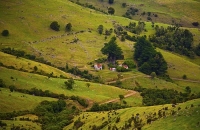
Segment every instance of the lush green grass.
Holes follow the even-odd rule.
[[[25,70],[28,72],[35,72],[33,73],[39,72],[43,73],[43,72],[47,74],[53,73],[53,76],[61,77],[59,76],[62,75],[69,78],[70,77],[72,77],[72,75],[64,72],[60,70],[50,66],[40,63],[36,62],[26,59],[19,57],[20,58],[16,58],[16,56],[11,55],[1,52],[0,53],[0,58],[1,56],[0,62],[4,64],[2,65],[9,66],[13,66],[15,69],[20,70],[20,69]],[[34,71],[34,67],[36,66],[37,67],[37,71]]]
[[[1,88],[0,87],[1,92],[0,90],[0,112],[8,112],[24,110],[30,110],[34,109],[38,104],[39,106],[39,103],[45,100],[51,101],[55,101],[56,99],[44,97],[41,97],[30,95],[25,94],[16,92],[10,92],[10,90],[9,89]]]
[[[162,49],[156,49],[162,53],[164,57],[168,64],[168,75],[169,73],[170,77],[181,78],[184,74],[186,75],[188,79],[195,80],[199,80],[200,82],[200,66],[197,65],[191,62],[184,59],[179,56],[166,51],[160,50]]]
[[[115,9],[115,13],[114,15],[122,16],[126,11],[128,8],[133,7],[139,9],[139,12],[132,18],[137,20],[141,19],[146,21],[147,19],[147,12],[151,12],[152,13],[151,17],[154,22],[159,22],[171,24],[173,19],[177,22],[182,24],[186,26],[191,26],[191,23],[195,21],[199,21],[200,20],[198,16],[200,12],[199,5],[200,7],[200,3],[196,1],[190,0],[180,1],[182,0],[172,0],[166,1],[156,0],[152,1],[146,0],[141,1],[135,0],[129,0],[125,1],[121,0],[115,1],[114,4],[108,4],[108,1],[101,2],[99,1],[92,1],[82,0],[81,3],[88,3],[93,5],[97,8],[100,8],[106,11],[107,11],[107,7],[112,7]],[[128,7],[124,8],[122,7],[122,3],[126,3]],[[143,16],[139,15],[143,12],[146,12],[146,15]],[[158,16],[159,17],[154,17],[153,14],[157,14]]]
[[[147,129],[147,128],[152,129],[157,129],[157,128],[161,129],[161,130],[174,128],[175,129],[179,129],[183,128],[185,130],[189,128],[189,127],[193,130],[198,130],[199,128],[200,127],[196,127],[196,125],[200,118],[200,114],[199,109],[200,100],[198,99],[199,100],[194,100],[179,104],[178,104],[176,108],[174,108],[169,104],[157,106],[143,107],[135,107],[124,109],[119,110],[115,111],[119,114],[115,115],[113,111],[109,112],[84,112],[79,115],[80,116],[75,117],[74,121],[76,121],[79,117],[82,122],[86,123],[80,128],[85,129],[89,129],[92,125],[100,126],[104,121],[108,121],[109,114],[110,116],[110,121],[109,125],[114,126],[112,125],[116,125],[118,128],[124,126],[125,122],[134,115],[139,114],[141,119],[143,120],[144,127],[142,128]],[[168,107],[168,110],[165,111],[167,116],[166,118],[162,118],[158,120],[153,122],[150,126],[146,124],[146,119],[145,119],[148,114],[156,112],[156,113],[161,109],[165,107]],[[179,112],[175,116],[171,116],[171,110],[174,110]],[[73,123],[70,125],[65,127],[66,130],[71,128],[73,127]],[[119,123],[115,123],[116,117],[120,117],[120,119]],[[108,125],[102,129],[108,129]],[[195,105],[193,106],[195,107],[191,108],[191,104]],[[178,111],[178,107],[182,108],[180,109],[182,110]],[[188,109],[184,109],[187,105]]]
[[[133,88],[138,87],[137,84],[137,83],[142,87],[146,88],[159,89],[174,89],[180,91],[184,91],[185,87],[180,87],[180,86],[176,84],[171,82],[167,82],[167,81],[156,78],[152,79],[150,77],[140,76],[136,77],[138,76],[136,76],[132,78],[127,80],[123,81],[122,85],[124,88],[131,89],[135,89]]]
[[[95,83],[90,83],[90,87],[89,88],[86,86],[86,82],[82,81],[75,81],[74,89],[70,90],[66,89],[66,87],[64,83],[67,79],[52,78],[48,79],[47,77],[35,74],[32,74],[8,69],[1,67],[0,69],[1,73],[0,78],[4,80],[7,85],[7,86],[12,85],[16,86],[17,88],[30,89],[35,87],[36,88],[44,90],[48,90],[55,93],[60,94],[64,94],[68,96],[72,96],[73,95],[78,96],[97,102],[103,102],[112,99],[118,98],[119,95],[124,95],[128,93],[128,91],[115,87],[107,85]],[[14,79],[9,78],[12,76]]]
[[[37,130],[41,130],[41,126],[37,123],[33,123],[32,121],[21,121],[17,120],[19,121],[7,120],[3,120],[1,121],[7,124],[7,127],[5,127],[6,129],[4,130],[9,130],[14,126],[12,125],[16,126],[20,126],[18,127],[28,129]]]

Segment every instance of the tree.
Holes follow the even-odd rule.
[[[119,95],[120,100],[123,100],[124,99],[124,95]]]
[[[89,89],[90,86],[90,83],[86,83],[86,85]]]
[[[182,77],[183,79],[187,79],[187,75],[184,74]]]
[[[200,42],[197,47],[196,46],[195,51],[196,55],[200,56]]]
[[[122,59],[123,57],[122,53],[123,53],[121,48],[116,44],[116,37],[112,37],[110,41],[109,42],[104,44],[104,46],[101,50],[101,51],[103,54],[108,56],[107,59],[109,62],[116,63],[114,62],[118,59]]]
[[[2,88],[6,87],[6,86],[2,79],[0,79],[0,88]]]
[[[192,25],[194,26],[198,26],[200,24],[197,22],[193,22]]]
[[[10,87],[9,85],[10,92],[12,92],[17,88],[15,86],[11,85]]]
[[[153,79],[156,77],[156,73],[154,72],[153,71],[150,75],[152,80]]]
[[[136,43],[134,47],[135,49],[134,56],[133,56],[135,60],[136,60],[140,71],[146,74],[151,74],[151,72],[155,72],[157,76],[158,75],[163,76],[166,74],[167,67],[167,63],[164,59],[161,53],[156,51],[153,47],[150,42],[145,39],[145,37],[140,37]]]
[[[112,15],[115,13],[115,9],[113,7],[109,7],[108,9],[108,13]]]
[[[66,25],[66,31],[71,31],[72,25],[73,24],[69,23]]]
[[[67,87],[67,89],[72,89],[74,84],[76,83],[74,82],[73,78],[68,79],[70,80],[64,82]]]
[[[114,2],[114,0],[108,0],[109,5],[110,4],[113,4]]]
[[[186,93],[190,94],[191,93],[191,89],[188,85],[185,89]]]
[[[34,66],[34,71],[36,72],[38,70],[37,66]]]
[[[57,21],[53,21],[50,25],[50,27],[52,30],[59,31],[60,26]]]
[[[9,31],[7,30],[3,30],[2,32],[2,36],[8,36],[9,35]]]
[[[122,3],[122,7],[126,8],[125,7],[128,5],[126,3]]]
[[[102,34],[103,32],[103,25],[99,25],[97,29],[99,34]]]

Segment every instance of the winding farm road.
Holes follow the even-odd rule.
[[[100,105],[109,103],[119,101],[120,99],[121,98],[117,98],[113,99],[100,103]],[[125,95],[124,94],[124,98],[126,98],[136,94],[137,92],[132,90],[128,90],[129,93]]]

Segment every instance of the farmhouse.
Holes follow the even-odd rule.
[[[95,70],[102,70],[102,64],[95,64],[94,67]]]

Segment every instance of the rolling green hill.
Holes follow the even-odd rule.
[[[168,104],[157,106],[144,106],[142,94],[132,90],[136,87],[140,87],[150,89],[173,89],[184,94],[186,86],[191,87],[191,92],[187,98],[194,99],[192,93],[196,94],[200,92],[200,57],[195,55],[193,59],[157,48],[155,49],[162,54],[168,65],[167,73],[172,80],[171,82],[166,81],[156,77],[153,79],[148,75],[139,72],[137,67],[127,72],[120,72],[110,71],[107,62],[102,63],[105,69],[98,71],[94,70],[93,64],[99,59],[107,57],[101,53],[101,49],[105,43],[109,42],[112,36],[116,36],[115,30],[120,26],[124,29],[132,22],[138,24],[138,20],[145,22],[145,29],[139,34],[127,32],[130,36],[144,36],[148,37],[156,32],[154,26],[162,26],[166,28],[171,25],[173,21],[182,25],[181,29],[187,29],[192,32],[194,40],[193,47],[199,44],[200,34],[198,27],[192,27],[192,22],[200,22],[200,2],[197,0],[170,0],[166,1],[156,0],[145,0],[141,1],[135,0],[126,0],[126,7],[122,7],[123,0],[115,0],[113,4],[108,4],[107,0],[82,0],[71,2],[68,0],[36,0],[32,1],[28,0],[0,0],[0,31],[9,30],[9,36],[4,36],[0,35],[0,50],[8,47],[15,50],[23,51],[27,54],[33,55],[37,58],[43,58],[46,62],[51,63],[51,66],[31,60],[16,56],[4,53],[0,51],[0,79],[5,83],[6,87],[0,86],[0,118],[2,113],[8,112],[30,110],[31,112],[27,115],[21,115],[15,120],[1,120],[9,126],[5,129],[10,129],[11,125],[22,126],[27,126],[24,128],[42,129],[44,124],[34,123],[30,121],[23,121],[17,120],[22,116],[31,118],[37,116],[32,114],[32,110],[44,100],[52,101],[59,100],[55,98],[36,96],[27,93],[33,88],[60,95],[68,97],[65,101],[68,108],[78,110],[72,122],[67,126],[62,122],[62,126],[66,126],[64,129],[77,129],[73,126],[77,123],[83,129],[106,129],[128,127],[125,129],[131,129],[136,127],[132,120],[137,118],[143,129],[155,129],[172,130],[170,129],[196,130],[200,128],[199,118],[200,100],[196,99],[178,104],[175,108]],[[124,60],[119,60],[118,63],[122,63],[126,60],[133,60],[134,46],[135,42],[127,40],[121,41],[121,36],[117,36],[117,44],[123,51]],[[85,111],[90,109],[95,103],[102,104],[110,103],[127,104],[130,108],[109,111],[95,112]],[[99,78],[100,83],[94,83],[82,78],[80,74],[74,75],[57,69],[59,66],[65,68],[67,63],[70,69],[76,67],[81,70]],[[130,19],[121,16],[126,12],[129,7],[137,8],[138,12]],[[99,34],[97,29],[99,25],[103,25],[104,30],[112,30],[111,35]],[[72,90],[67,89],[65,83],[69,78],[73,78],[75,83]],[[96,10],[100,9],[106,12],[108,7],[112,7],[116,10],[114,15],[108,15]],[[60,26],[60,31],[53,31],[49,26],[53,21],[57,21]],[[69,99],[76,96],[87,102],[89,106],[85,107],[81,106],[78,100]],[[24,92],[10,92],[9,86],[24,90]],[[66,31],[65,29],[67,23],[72,23],[72,31]],[[147,124],[147,117],[157,118],[151,124]],[[147,21],[147,12],[151,12],[152,21]],[[159,112],[162,108],[162,115],[164,111],[166,116],[159,117]],[[124,96],[123,100],[119,100],[119,95]],[[52,113],[47,113],[49,114],[44,120],[48,117],[52,117]],[[90,9],[92,4],[96,9]],[[144,12],[146,15],[139,15]],[[86,5],[81,7],[81,3]],[[156,13],[159,17],[154,17]],[[169,110],[164,110],[167,106]],[[117,77],[121,74],[122,78]],[[72,73],[76,73],[74,69]],[[52,111],[50,107],[48,111]]]
[[[189,101],[184,103],[178,104],[175,109],[170,105],[168,104],[159,106],[143,107],[136,107],[118,110],[117,111],[101,112],[95,113],[97,112],[84,112],[82,113],[73,120],[75,121],[79,119],[80,119],[81,122],[84,122],[80,129],[92,129],[95,125],[96,127],[103,126],[103,124],[108,124],[105,126],[101,128],[103,129],[107,130],[110,125],[112,129],[115,125],[119,129],[126,126],[124,125],[130,121],[127,121],[137,114],[139,114],[139,119],[142,119],[142,123],[143,125],[142,129],[155,129],[159,128],[161,130],[181,129],[186,130],[190,129],[193,130],[198,130],[200,126],[199,125],[198,123],[200,118],[199,109],[200,100],[198,99],[199,100]],[[147,117],[156,113],[156,117],[158,117],[158,111],[160,110],[165,111],[165,113],[166,117],[162,117],[156,121],[152,121],[152,123],[151,124],[147,124]],[[67,130],[67,129],[71,129],[75,126],[73,122],[72,124],[64,128]],[[130,129],[134,128],[134,124],[132,120],[131,125],[131,126],[127,128]],[[118,123],[116,123],[117,117],[121,118],[120,119]],[[170,115],[172,111],[176,111],[174,115]],[[164,110],[167,106],[168,110]],[[192,103],[194,107],[191,107]],[[177,109],[179,108],[180,110]]]

